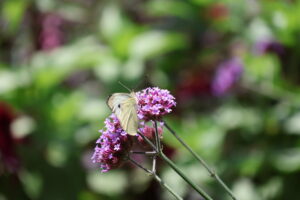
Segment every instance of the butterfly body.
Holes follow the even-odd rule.
[[[115,113],[120,122],[122,128],[130,135],[136,135],[137,133],[138,126],[137,107],[137,98],[134,92],[129,93],[131,94],[125,93],[115,93],[110,96],[107,101],[108,106],[109,106],[113,113]]]

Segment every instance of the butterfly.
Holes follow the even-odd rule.
[[[137,134],[138,125],[137,108],[137,98],[134,92],[133,91],[130,93],[115,93],[109,96],[107,100],[107,104],[112,111],[114,113],[115,113],[120,122],[121,126],[126,133],[133,136]]]

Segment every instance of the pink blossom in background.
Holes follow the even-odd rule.
[[[51,50],[62,45],[64,36],[62,29],[63,23],[63,19],[58,15],[54,13],[47,13],[49,14],[45,14],[42,18],[41,26],[41,30],[39,38],[39,43],[42,50]]]

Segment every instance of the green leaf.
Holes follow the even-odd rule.
[[[161,55],[168,52],[183,48],[185,45],[185,40],[183,36],[183,35],[176,33],[170,33],[159,31],[149,31],[144,33],[143,33],[134,38],[129,51],[130,56],[142,59],[146,59],[155,57],[156,56]]]
[[[272,162],[275,167],[279,170],[283,172],[290,173],[297,171],[300,169],[300,148],[289,148],[291,149],[286,149],[279,152],[274,152],[273,156],[272,157]]]

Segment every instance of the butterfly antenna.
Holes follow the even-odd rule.
[[[129,89],[129,88],[119,81],[118,82],[118,83],[130,92],[131,92],[133,91]]]

